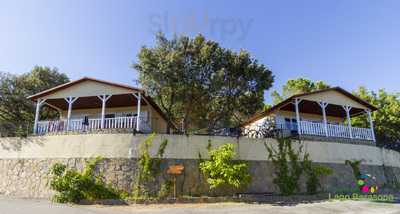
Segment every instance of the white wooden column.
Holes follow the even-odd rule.
[[[107,95],[103,94],[105,95],[96,96],[102,101],[102,105],[101,120],[101,129],[104,129],[105,113],[106,103],[109,98],[111,98],[112,95]]]
[[[298,133],[300,136],[301,132],[301,125],[300,120],[299,105],[302,100],[297,98],[295,98],[294,101],[296,115],[297,127]]]
[[[133,96],[135,96],[137,100],[137,111],[136,126],[136,131],[139,131],[140,129],[140,119],[141,103],[141,93],[139,92],[137,93],[133,93]]]
[[[67,98],[64,98],[68,104],[68,108],[67,121],[67,130],[69,130],[70,126],[70,121],[72,108],[72,104],[79,98],[77,97],[71,97],[71,96]]]
[[[347,122],[348,122],[348,126],[350,137],[351,138],[353,138],[352,131],[351,120],[350,115],[350,111],[352,108],[351,106],[345,105],[346,106],[342,106],[346,112]]]
[[[148,120],[146,120],[146,121],[150,127],[150,128],[154,127],[151,125],[153,125],[152,121],[153,117],[152,113],[152,109],[149,108],[148,111],[149,116],[148,114]],[[150,104],[145,97],[142,97],[144,101],[146,104],[146,106],[151,106]]]
[[[328,138],[328,130],[327,123],[326,112],[326,108],[328,105],[328,103],[323,101],[321,101],[317,103],[320,105],[320,106],[322,110],[323,117],[323,121],[325,132],[325,134]]]
[[[45,99],[38,99],[36,103],[36,107],[35,116],[34,122],[33,133],[36,134],[37,132],[38,124],[40,113],[40,108],[45,101]]]
[[[374,130],[374,126],[371,114],[371,112],[368,108],[366,111],[368,116],[368,118],[370,125],[371,132],[372,138],[373,141],[376,142]]]

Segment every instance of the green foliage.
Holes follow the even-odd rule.
[[[154,138],[155,136],[155,132],[145,139],[145,140],[140,146],[139,151],[137,173],[136,181],[133,188],[133,196],[136,198],[147,198],[151,196],[147,188],[147,185],[155,180],[155,177],[160,173],[161,165],[161,161],[165,151],[165,149],[168,143],[168,140],[163,140],[159,147],[155,157],[151,157],[149,151],[153,143]],[[164,184],[167,185],[167,183]]]
[[[271,95],[273,99],[274,104],[276,104],[293,95],[302,93],[306,93],[311,92],[317,90],[325,89],[330,87],[329,85],[322,81],[313,81],[308,79],[302,78],[298,78],[296,79],[292,79],[288,80],[284,86],[283,85],[281,94],[277,91],[276,90],[271,93]]]
[[[35,108],[34,103],[27,99],[28,96],[35,94],[39,92],[70,81],[65,74],[61,73],[55,68],[35,66],[31,72],[20,75],[16,75],[8,73],[4,73],[0,72],[0,136],[25,136],[31,132],[32,126],[28,126],[34,119],[34,114]],[[57,112],[47,106],[43,106],[41,110],[41,117],[52,118],[56,116]]]
[[[159,199],[163,199],[168,197],[170,195],[173,185],[172,181],[167,180],[167,181],[164,182],[161,186],[160,190],[159,190],[157,198]]]
[[[292,195],[298,188],[298,182],[303,170],[302,165],[302,161],[300,157],[303,151],[302,145],[296,152],[292,147],[292,142],[290,138],[278,138],[278,151],[271,146],[265,144],[268,154],[268,159],[271,160],[276,170],[276,176],[273,181],[277,185],[280,190],[281,194],[286,195]]]
[[[323,176],[329,175],[333,173],[333,171],[331,168],[313,164],[309,157],[309,154],[305,154],[303,162],[303,169],[307,176],[306,186],[308,195],[309,194],[313,194],[317,193],[318,188],[321,187],[320,181],[320,177]]]
[[[272,147],[274,146],[265,144],[268,154],[268,159],[271,160],[275,168],[276,172],[275,171],[276,176],[273,181],[278,187],[282,195],[291,195],[300,189],[298,183],[301,175],[305,173],[307,179],[306,184],[307,189],[307,193],[311,194],[315,194],[320,186],[320,178],[325,175],[330,175],[334,171],[330,168],[315,164],[313,164],[308,153],[303,151],[303,147],[300,143],[297,152],[292,146],[292,140],[289,138],[278,138],[278,146],[277,150]]]
[[[236,155],[235,150],[234,152],[235,146],[232,144],[225,144],[214,150],[210,149],[208,153],[210,159],[201,162],[199,167],[202,173],[207,177],[207,181],[211,189],[214,189],[222,186],[226,186],[234,188],[239,188],[249,183],[251,178],[251,177],[248,171],[248,165],[241,161],[234,161],[233,159]]]
[[[85,168],[82,173],[74,169],[68,169],[66,165],[59,163],[54,164],[51,168],[50,173],[52,177],[50,183],[51,189],[57,192],[53,199],[57,202],[62,203],[71,202],[76,203],[83,199],[91,200],[102,199],[116,199],[120,198],[120,193],[109,185],[105,184],[102,180],[100,176],[95,173],[95,169],[98,162],[102,161],[102,158],[98,157],[91,161],[87,162]]]
[[[352,168],[354,176],[356,180],[361,176],[360,165],[362,161],[360,160],[345,160],[345,164],[350,166]]]
[[[138,55],[139,61],[132,66],[139,72],[141,84],[166,114],[170,123],[177,121],[182,122],[182,128],[185,133],[201,129],[213,129],[221,127],[234,127],[249,116],[263,108],[264,91],[271,87],[273,80],[272,73],[263,65],[251,57],[249,53],[243,50],[236,52],[221,47],[218,43],[208,40],[201,35],[191,38],[185,36],[175,37],[169,40],[161,33],[156,36],[156,46],[152,48],[143,47]]]
[[[400,93],[389,93],[381,89],[377,92],[369,91],[364,87],[360,87],[354,94],[367,101],[378,108],[378,110],[372,113],[372,118],[374,122],[374,128],[376,136],[377,144],[381,146],[386,145],[391,148],[391,144],[398,143],[400,140]],[[353,118],[352,123],[357,126],[364,127],[369,127],[369,122],[365,114],[359,117]],[[400,148],[396,149],[400,150]]]
[[[268,110],[273,106],[269,104],[265,104],[264,107],[263,111],[266,111]]]

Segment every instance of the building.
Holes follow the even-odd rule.
[[[65,84],[49,89],[28,97],[30,99],[36,103],[36,110],[33,133],[38,135],[42,134],[68,132],[81,132],[79,133],[92,132],[97,130],[116,129],[133,130],[144,133],[154,132],[159,133],[165,133],[167,129],[167,121],[166,117],[150,96],[147,96],[144,90],[126,85],[114,83],[87,77],[78,80],[69,82]],[[59,119],[55,120],[40,120],[40,110],[43,105],[49,106],[59,112]]]
[[[356,96],[339,87],[332,87],[334,88],[325,89],[312,92],[294,95],[265,111],[258,113],[253,116],[243,124],[245,134],[250,137],[261,137],[269,130],[277,129],[284,130],[285,135],[297,135],[354,139],[375,142],[375,137],[373,123],[371,116],[371,112],[377,110],[377,108]],[[369,120],[370,127],[352,127],[350,118],[366,114]]]

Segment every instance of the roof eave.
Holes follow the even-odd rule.
[[[146,92],[142,89],[126,85],[117,83],[110,82],[93,78],[89,77],[84,77],[82,78],[62,84],[35,94],[27,97],[27,99],[34,101],[42,97],[46,96],[50,94],[68,87],[79,83],[85,81],[92,81],[104,84],[110,85],[127,89],[137,91],[144,93]]]

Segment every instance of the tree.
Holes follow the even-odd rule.
[[[175,37],[169,41],[161,32],[156,38],[157,43],[154,48],[143,47],[138,55],[139,61],[132,66],[138,71],[141,85],[154,97],[157,104],[162,108],[169,120],[169,126],[176,121],[181,122],[183,131],[187,133],[191,129],[205,128],[211,130],[216,128],[239,125],[244,119],[263,108],[263,92],[270,88],[273,81],[273,77],[271,71],[251,57],[249,53],[243,50],[236,52],[223,48],[216,42],[207,40],[201,35],[191,38],[185,36]]]
[[[281,95],[278,91],[274,90],[271,94],[274,104],[276,104],[293,95],[302,93],[306,93],[318,90],[325,89],[330,87],[329,85],[322,81],[313,81],[308,79],[302,78],[298,78],[296,79],[292,79],[288,80],[284,86],[282,87],[282,91]]]
[[[400,93],[389,93],[381,89],[376,93],[368,90],[364,87],[359,87],[357,91],[353,93],[378,108],[378,110],[372,113],[372,118],[374,122],[374,127],[377,143],[378,145],[393,148],[399,150],[398,146],[400,141]],[[352,123],[355,125],[365,127],[369,127],[369,122],[366,116],[367,115],[363,115],[352,119]]]
[[[69,81],[68,77],[64,73],[59,73],[57,68],[51,68],[47,67],[35,66],[31,72],[20,75],[15,75],[8,73],[0,73],[0,126],[1,134],[7,136],[11,136],[15,135],[15,132],[21,129],[26,129],[29,123],[31,123],[34,119],[34,103],[27,99],[28,96],[61,84],[65,83]],[[45,106],[41,112],[42,117],[54,117],[55,112]]]

